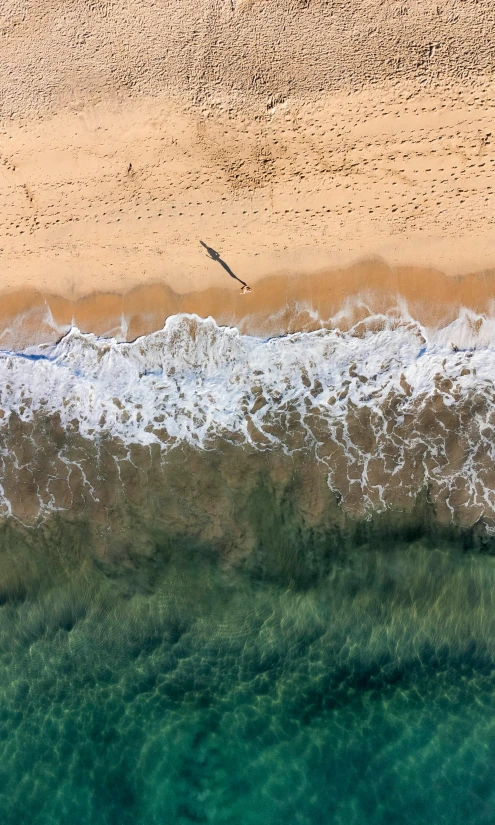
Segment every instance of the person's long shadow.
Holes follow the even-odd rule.
[[[219,253],[212,248],[208,246],[202,241],[199,242],[206,250],[211,259],[217,261],[226,271],[231,277],[239,282],[244,286],[248,285],[238,277],[233,272],[226,262],[221,258]]]

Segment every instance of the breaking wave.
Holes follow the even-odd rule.
[[[94,442],[111,437],[125,444],[158,445],[163,453],[184,442],[200,449],[214,449],[219,438],[263,450],[279,448],[286,453],[309,451],[326,471],[329,484],[350,512],[361,513],[405,502],[427,486],[433,499],[451,516],[471,521],[490,514],[495,504],[495,321],[463,310],[456,321],[440,331],[429,331],[413,319],[374,315],[346,330],[324,329],[268,339],[240,334],[236,328],[219,327],[214,320],[185,314],[170,317],[162,330],[127,344],[71,330],[59,343],[0,353],[0,439],[3,479],[9,461],[16,461],[16,467],[28,466],[32,454],[24,461],[14,456],[7,437],[13,419],[30,428],[34,452],[38,449],[35,422],[55,415],[62,428]]]

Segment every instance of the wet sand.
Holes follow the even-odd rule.
[[[373,313],[386,312],[408,313],[425,326],[437,328],[454,321],[462,307],[488,314],[492,311],[495,294],[495,269],[454,277],[433,269],[408,266],[392,266],[377,258],[343,268],[303,275],[290,272],[258,280],[249,294],[242,295],[239,287],[214,287],[182,294],[161,283],[139,286],[124,293],[98,292],[73,300],[48,292],[21,290],[3,294],[0,309],[0,340],[3,350],[58,340],[74,324],[82,331],[129,341],[162,328],[167,317],[177,313],[194,313],[201,317],[211,316],[221,325],[238,327],[240,331],[249,334],[276,335],[338,325],[342,330]]]

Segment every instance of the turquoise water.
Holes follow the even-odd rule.
[[[462,550],[461,540],[403,539],[332,551],[322,572],[306,580],[289,575],[294,556],[285,559],[283,540],[273,552],[267,568],[260,553],[256,564],[221,565],[204,547],[158,546],[141,568],[118,568],[90,558],[59,525],[58,539],[36,549],[35,535],[14,545],[14,533],[2,535],[0,604],[0,818],[6,824],[193,823],[347,823],[492,823],[495,819],[495,558]]]
[[[459,321],[434,336],[410,319],[374,317],[345,331],[335,328],[271,339],[253,338],[192,316],[175,316],[158,332],[128,345],[72,331],[56,346],[0,354],[0,825],[188,825],[399,825],[495,823],[495,531],[494,348],[491,322],[460,313]]]

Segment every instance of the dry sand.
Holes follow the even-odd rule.
[[[55,337],[73,321],[85,330],[131,338],[160,326],[171,311],[194,311],[249,330],[280,331],[327,322],[348,295],[369,306],[390,306],[401,295],[426,323],[441,323],[464,304],[486,312],[495,296],[495,45],[495,8],[491,2],[408,0],[243,0],[145,0],[121,2],[83,0],[0,1],[0,339],[4,347]],[[234,275],[254,288],[241,297],[239,283],[199,245],[201,240],[218,252]]]

